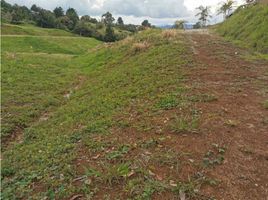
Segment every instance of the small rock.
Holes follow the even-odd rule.
[[[149,174],[152,176],[155,176],[155,172],[154,174],[151,170],[149,170]]]
[[[87,179],[87,181],[86,179],[84,183],[87,185],[91,185],[92,181],[91,179]]]
[[[83,197],[83,195],[77,195],[73,196],[70,200],[75,200],[79,199]]]
[[[97,155],[92,158],[95,160],[99,158],[100,156],[100,154]]]
[[[178,185],[174,182],[176,181],[170,180],[169,183],[169,185],[173,187],[177,187]]]
[[[130,177],[134,175],[135,173],[135,171],[133,170],[126,176]]]
[[[193,159],[189,159],[190,162],[193,163],[194,163],[194,160]]]

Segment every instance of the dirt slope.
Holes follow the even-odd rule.
[[[268,147],[268,109],[264,110],[263,102],[268,98],[267,94],[268,84],[268,63],[263,61],[247,61],[242,57],[248,54],[241,49],[236,48],[232,44],[225,42],[220,38],[207,34],[193,33],[185,36],[190,42],[194,53],[195,67],[188,70],[188,84],[194,86],[195,93],[207,93],[214,94],[218,100],[208,103],[198,103],[197,105],[203,114],[200,130],[202,134],[198,139],[194,138],[189,140],[196,148],[201,149],[208,148],[211,143],[215,143],[225,145],[227,149],[225,156],[225,160],[223,165],[209,171],[209,173],[223,182],[211,192],[216,194],[217,199],[267,199],[268,195]]]

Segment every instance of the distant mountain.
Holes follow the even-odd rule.
[[[173,25],[167,25],[169,24],[165,25],[161,25],[157,26],[158,28],[165,29],[169,29],[173,28]]]

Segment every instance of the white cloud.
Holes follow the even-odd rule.
[[[215,23],[219,21],[222,17],[216,17],[215,13],[219,4],[223,0],[75,0],[77,1],[71,0],[7,0],[7,2],[12,3],[16,3],[20,5],[25,5],[29,7],[34,4],[47,9],[53,10],[56,6],[60,6],[66,9],[70,7],[74,8],[78,11],[79,15],[83,15],[87,14],[93,16],[99,16],[108,11],[109,11],[116,16],[123,16],[126,22],[140,24],[145,18],[150,20],[154,24],[160,25],[161,24],[171,24],[177,19],[184,19],[190,21],[196,21],[195,12],[195,8],[201,5],[210,6],[214,16],[211,22]],[[239,5],[244,0],[237,0]]]

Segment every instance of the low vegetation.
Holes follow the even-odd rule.
[[[1,53],[2,61],[2,85],[1,89],[2,95],[2,129],[1,133],[4,139],[19,130],[29,126],[29,124],[42,115],[42,112],[50,108],[60,106],[64,101],[63,94],[69,90],[73,84],[77,84],[78,80],[73,80],[73,75],[78,77],[78,73],[74,67],[68,67],[67,63],[71,61],[73,57],[87,52],[101,43],[95,39],[78,37],[74,37],[67,32],[53,29],[42,29],[35,27],[23,28],[24,31],[22,36],[16,35],[10,35],[2,36],[2,49]],[[13,33],[13,26],[6,26],[4,29],[5,34],[9,33]],[[32,35],[25,36],[25,33],[32,31]]]
[[[152,26],[147,19],[142,23],[144,31],[125,38],[132,31],[126,30],[122,17],[118,19],[116,25],[111,13],[104,13],[101,23],[86,15],[78,20],[74,9],[70,8],[65,14],[61,8],[57,8],[52,12],[33,6],[30,11],[24,7],[6,4],[2,14],[7,20],[13,9],[26,12],[23,22],[16,21],[18,12],[14,12],[10,19],[12,24],[2,24],[2,46],[1,57],[2,61],[1,100],[2,143],[1,168],[1,199],[128,199],[145,200],[150,199],[211,200],[226,195],[243,199],[240,194],[247,196],[249,192],[258,197],[264,193],[265,178],[251,173],[253,169],[265,174],[265,158],[262,146],[268,121],[265,117],[267,105],[265,89],[257,93],[257,88],[265,85],[265,74],[262,65],[265,61],[249,62],[233,53],[238,50],[225,41],[208,33],[190,33],[174,30],[148,29]],[[27,18],[27,13],[41,15],[45,18],[56,18],[56,22],[66,22],[66,27],[56,27],[42,28],[46,22],[34,21],[35,25],[30,25],[31,18]],[[200,7],[201,15],[207,15],[199,25],[205,26],[209,15],[209,7]],[[92,37],[92,32],[95,28],[102,32],[102,39],[110,43],[104,43]],[[119,40],[116,36],[119,32],[127,34]],[[252,176],[246,185],[241,180]],[[228,24],[237,13],[221,25]],[[96,26],[87,30],[87,26]],[[255,130],[259,131],[256,138]],[[229,185],[231,179],[234,184]],[[69,23],[76,20],[75,24]]]
[[[268,52],[268,38],[267,34],[268,30],[268,6],[261,4],[257,4],[255,5],[249,5],[245,7],[241,7],[235,11],[235,13],[217,27],[217,31],[226,38],[236,42],[241,45],[246,47],[251,48],[262,53],[267,54]]]
[[[155,193],[160,194],[166,192],[175,196],[181,194],[193,198],[204,198],[199,192],[200,186],[208,183],[192,172],[190,179],[174,179],[174,175],[179,173],[183,163],[188,161],[187,155],[163,144],[167,137],[153,134],[148,138],[151,132],[157,132],[166,127],[168,132],[173,133],[173,125],[181,132],[196,131],[198,125],[195,121],[198,117],[197,112],[193,112],[189,107],[193,102],[189,100],[185,93],[189,89],[183,86],[181,68],[190,61],[184,57],[188,49],[182,41],[181,35],[172,32],[173,41],[163,35],[161,30],[149,30],[112,45],[103,44],[93,39],[65,36],[44,37],[47,33],[45,28],[43,37],[37,28],[38,35],[20,36],[3,36],[2,51],[3,68],[2,95],[2,111],[3,151],[2,172],[2,195],[4,199],[26,198],[31,197],[37,199],[60,199],[74,197],[78,194],[88,198],[116,198],[125,197],[135,199],[151,199]],[[173,176],[161,175],[157,170],[159,166],[173,172]],[[172,111],[174,115],[160,122],[158,118],[163,114]],[[134,129],[137,134],[147,134],[138,139],[129,132]],[[105,191],[106,197],[102,192],[108,188],[114,189],[120,187],[116,194],[111,191]],[[179,119],[188,119],[180,123]],[[162,122],[164,127],[158,127]],[[185,110],[185,117],[181,110]],[[120,136],[121,131],[125,136]]]

